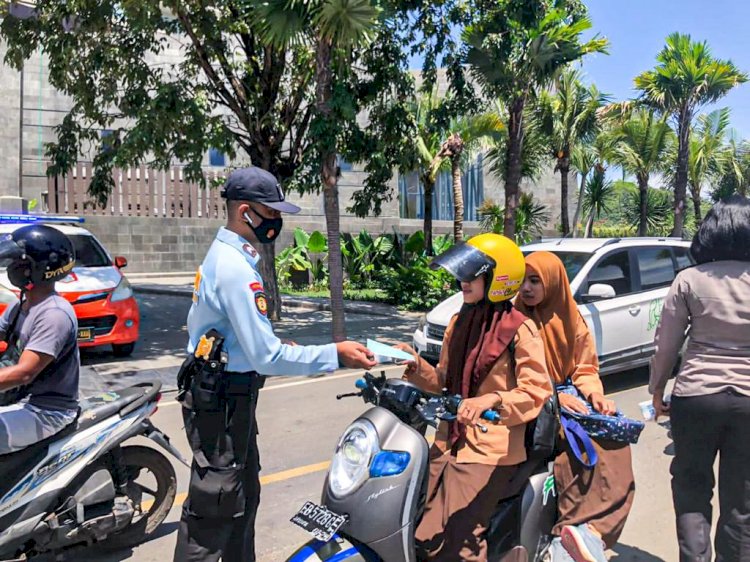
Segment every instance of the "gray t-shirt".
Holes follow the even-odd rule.
[[[15,348],[7,351],[4,358],[17,361],[23,351],[28,350],[48,355],[56,358],[29,384],[29,403],[43,409],[58,410],[70,410],[78,407],[78,393],[80,362],[77,344],[77,320],[71,304],[61,296],[53,293],[42,301],[20,313],[14,331],[18,336]],[[6,334],[19,303],[8,307],[0,318],[0,334]]]

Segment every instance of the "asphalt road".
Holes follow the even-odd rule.
[[[327,465],[336,442],[344,428],[365,408],[359,399],[336,400],[336,394],[352,391],[357,373],[338,372],[324,377],[275,378],[270,380],[262,391],[258,411],[262,468],[263,490],[256,531],[258,559],[265,562],[282,561],[307,539],[307,535],[288,521],[305,500],[318,501]],[[675,561],[677,557],[668,468],[671,457],[671,443],[666,425],[649,422],[633,452],[637,488],[634,507],[620,542],[611,554],[611,559],[621,562],[640,561]],[[174,373],[185,340],[184,317],[189,301],[181,297],[142,296],[143,340],[130,362],[107,361],[106,354],[86,354],[84,361],[94,370],[86,376],[99,377],[112,386],[122,386],[138,375],[127,374],[158,365],[164,373]],[[187,469],[175,461],[178,480],[177,501],[168,518],[151,540],[134,549],[105,554],[94,549],[77,555],[75,560],[161,562],[171,559],[180,509],[188,479]],[[407,341],[416,321],[414,314],[392,319],[351,315],[349,329],[352,338],[378,337],[386,341]],[[640,416],[638,402],[647,399],[645,371],[635,371],[608,377],[605,381],[608,392],[627,415]],[[327,329],[327,314],[300,312],[289,316],[278,327],[279,333],[303,343],[318,342]],[[153,418],[154,423],[168,434],[183,454],[188,456],[188,448],[183,433],[179,407],[168,393]],[[117,370],[124,369],[125,376],[118,377]]]

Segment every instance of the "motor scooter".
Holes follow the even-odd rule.
[[[420,559],[414,535],[424,509],[429,475],[429,446],[425,436],[426,425],[436,427],[441,420],[454,421],[462,397],[447,394],[431,395],[405,380],[367,374],[356,382],[357,392],[336,396],[340,398],[356,396],[373,405],[346,428],[338,442],[323,488],[321,503],[306,502],[291,521],[315,537],[296,551],[286,562],[354,561],[415,562]],[[490,562],[499,562],[511,554],[538,561],[547,549],[557,510],[551,459],[529,459],[520,466],[513,480],[510,495],[500,500],[487,532]],[[497,420],[498,412],[486,411],[482,416],[489,424]]]

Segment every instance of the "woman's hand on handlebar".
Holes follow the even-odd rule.
[[[480,420],[484,411],[494,409],[500,400],[498,395],[494,393],[490,393],[478,397],[463,399],[460,403],[457,412],[457,417],[456,421],[462,424],[472,427],[476,425]]]
[[[578,413],[584,414],[588,414],[588,410],[585,404],[578,398],[572,395],[561,392],[558,394],[559,402],[561,407],[573,412]]]

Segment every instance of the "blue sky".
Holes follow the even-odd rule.
[[[747,27],[750,20],[750,3],[745,0],[586,0],[594,31],[610,40],[609,55],[591,55],[584,61],[583,70],[588,80],[592,81],[603,91],[620,100],[634,97],[633,77],[655,66],[655,57],[664,45],[665,37],[675,31],[690,34],[694,39],[707,41],[715,57],[732,60],[742,71],[750,74],[750,32]],[[713,107],[730,107],[732,111],[732,126],[745,138],[750,138],[750,82],[736,88]],[[714,108],[709,106],[704,112]]]

